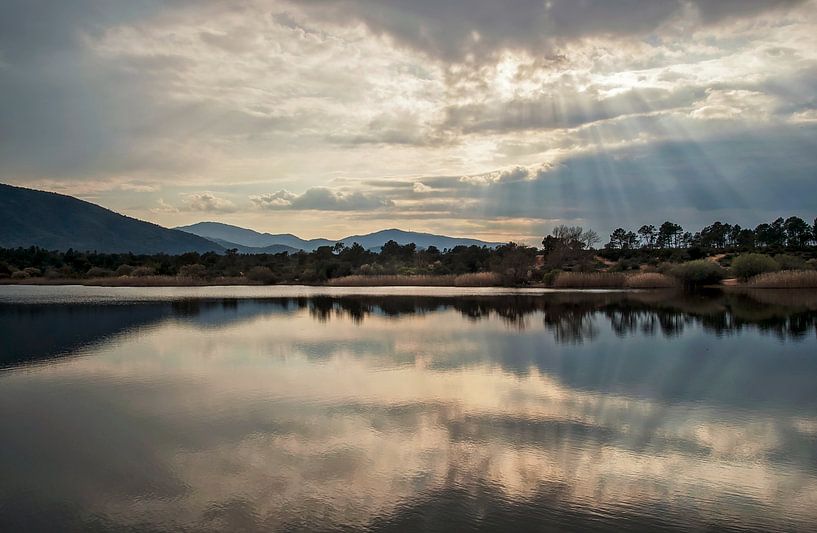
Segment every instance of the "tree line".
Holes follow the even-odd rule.
[[[0,278],[24,279],[28,278],[79,279],[83,278],[173,276],[195,279],[244,278],[260,283],[320,283],[347,276],[399,275],[405,276],[492,273],[506,285],[548,282],[548,275],[561,271],[588,272],[603,270],[620,271],[637,269],[645,264],[680,263],[724,252],[764,251],[800,265],[817,256],[817,219],[812,226],[796,216],[761,224],[752,229],[718,221],[694,233],[687,232],[678,224],[668,221],[659,226],[645,225],[634,232],[619,228],[612,232],[609,242],[597,249],[601,239],[595,231],[577,226],[559,225],[542,240],[542,248],[510,243],[496,247],[462,246],[441,250],[433,246],[419,250],[415,244],[400,244],[390,240],[378,251],[366,249],[359,244],[324,246],[310,252],[267,254],[241,254],[233,249],[220,254],[215,252],[174,255],[158,254],[146,255],[68,251],[51,251],[35,247],[0,250]]]
[[[619,228],[613,231],[605,248],[615,250],[685,248],[695,247],[713,249],[724,249],[728,248],[743,249],[769,248],[773,247],[804,248],[817,243],[817,218],[812,226],[800,217],[793,216],[786,219],[781,217],[770,223],[763,223],[752,229],[718,221],[694,233],[685,230],[678,224],[668,221],[657,227],[653,225],[643,225],[635,232]]]

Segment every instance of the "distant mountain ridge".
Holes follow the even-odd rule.
[[[419,248],[434,246],[441,250],[461,245],[468,246],[472,245],[494,247],[504,243],[482,241],[477,239],[454,237],[393,229],[387,229],[367,234],[350,236],[337,240],[321,238],[306,240],[291,234],[279,234],[261,233],[254,230],[217,222],[202,222],[174,228],[213,240],[229,249],[233,243],[242,253],[263,253],[259,251],[251,252],[244,251],[249,247],[254,249],[279,245],[290,247],[298,250],[313,251],[321,246],[331,246],[340,241],[349,247],[356,242],[367,249],[377,250],[391,239],[402,245],[413,243]]]
[[[187,252],[224,252],[224,247],[205,238],[125,216],[91,203],[66,195],[0,184],[0,247],[9,248],[36,246],[50,250],[62,250],[95,251],[109,253],[156,253],[179,254]]]
[[[50,250],[98,251],[102,253],[169,254],[174,255],[190,252],[213,252],[222,253],[234,247],[244,254],[295,252],[299,250],[311,251],[340,242],[350,246],[357,243],[370,250],[378,251],[386,242],[393,240],[402,245],[413,243],[420,249],[434,246],[442,250],[462,245],[470,245],[494,247],[502,244],[478,240],[391,229],[334,240],[328,239],[303,239],[291,234],[271,234],[222,223],[206,222],[171,229],[123,215],[84,200],[56,193],[0,184],[0,248],[11,248],[35,246]]]
[[[334,245],[336,241],[325,239],[319,239],[305,240],[291,234],[279,234],[261,233],[253,230],[219,222],[201,222],[192,225],[176,227],[174,229],[200,236],[217,242],[222,241],[243,247],[262,248],[277,245],[281,245],[292,248],[293,251],[302,250],[311,251],[321,246]]]

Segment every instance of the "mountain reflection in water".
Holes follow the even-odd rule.
[[[0,457],[0,530],[117,530],[470,530],[603,530],[632,529],[809,530],[817,521],[817,295],[760,291],[689,294],[666,292],[424,296],[340,296],[180,299],[49,304],[0,303],[0,337],[3,341],[0,377],[0,414],[5,425]]]

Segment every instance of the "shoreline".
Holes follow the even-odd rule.
[[[435,287],[443,289],[453,288],[543,289],[572,291],[579,290],[665,291],[682,289],[680,287],[625,287],[619,286],[575,287],[555,287],[539,283],[521,286],[513,285],[486,285],[482,284],[464,285],[456,285],[444,280],[406,280],[408,283],[308,283],[304,282],[267,284],[250,280],[243,277],[217,278],[206,280],[168,276],[152,276],[143,278],[95,278],[83,279],[61,278],[52,279],[34,278],[20,280],[0,279],[0,286],[62,286],[162,288],[207,287],[295,287],[299,286],[335,288],[350,287],[350,288],[419,287],[424,288]],[[732,291],[751,290],[796,290],[817,291],[817,288],[775,287],[755,287],[729,278],[719,284],[702,286],[703,289],[720,289]]]

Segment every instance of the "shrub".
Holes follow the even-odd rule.
[[[115,276],[129,276],[134,272],[134,267],[130,265],[124,264],[118,267],[115,272]]]
[[[205,266],[197,263],[197,264],[184,265],[179,268],[178,275],[181,277],[200,279],[207,277],[207,270]]]
[[[141,266],[133,269],[130,275],[136,277],[141,277],[152,276],[155,272],[153,268],[146,266]]]
[[[754,253],[744,254],[737,257],[732,261],[731,268],[734,275],[738,278],[745,281],[752,277],[763,273],[774,272],[780,269],[780,266],[774,259],[767,255]]]
[[[274,274],[270,268],[262,266],[256,266],[251,269],[247,272],[246,276],[249,280],[265,284],[271,284],[275,282],[276,278]]]
[[[543,278],[543,282],[546,286],[551,287],[554,283],[556,279],[561,272],[560,270],[556,269],[551,269],[544,273]]]
[[[91,267],[86,273],[86,277],[95,278],[108,277],[114,274],[111,270],[99,267]]]
[[[636,259],[621,259],[609,270],[612,272],[622,272],[630,270],[638,270],[640,266],[640,262]]]
[[[796,256],[785,254],[775,255],[774,259],[782,270],[804,270],[809,268],[809,266],[803,258]]]
[[[11,276],[12,279],[17,280],[27,279],[31,276],[28,273],[22,270],[19,270],[12,273]]]
[[[725,277],[724,269],[716,263],[706,260],[695,260],[676,265],[669,271],[672,276],[688,287],[699,286],[717,283]]]
[[[28,267],[24,269],[23,270],[31,277],[38,277],[42,276],[42,273],[40,269],[33,267]]]

